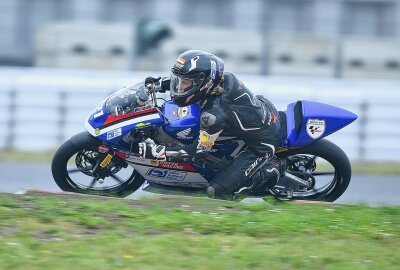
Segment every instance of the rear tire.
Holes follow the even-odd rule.
[[[73,180],[67,167],[68,165],[68,161],[76,154],[83,150],[91,151],[93,153],[98,152],[98,147],[101,143],[101,142],[86,132],[83,132],[76,135],[62,144],[54,155],[51,167],[53,177],[56,183],[63,191],[95,195],[119,197],[125,197],[131,194],[139,188],[140,188],[145,180],[135,169],[127,180],[122,182],[118,185],[115,185],[108,188],[92,188],[78,183]],[[83,175],[83,171],[78,173]]]
[[[350,162],[343,150],[333,143],[325,139],[321,139],[311,144],[299,149],[286,151],[278,154],[278,157],[283,158],[299,154],[316,156],[324,159],[332,165],[334,169],[334,176],[332,182],[324,188],[313,193],[311,192],[306,192],[303,194],[299,192],[293,194],[293,199],[325,201],[332,202],[339,198],[345,191],[350,183],[352,171]]]

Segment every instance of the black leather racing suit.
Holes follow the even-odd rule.
[[[208,189],[209,195],[213,197],[223,197],[241,189],[263,181],[270,176],[272,172],[277,174],[276,178],[280,177],[275,163],[271,164],[270,160],[277,150],[280,140],[280,125],[278,113],[275,107],[267,99],[254,96],[248,88],[231,73],[225,73],[223,85],[224,90],[221,94],[208,96],[201,108],[201,125],[199,139],[196,143],[197,147],[197,153],[207,151],[209,151],[214,143],[220,135],[234,136],[246,143],[241,151],[225,169],[220,171],[210,183],[212,189]],[[272,184],[269,188],[273,186],[277,179],[274,179]]]
[[[277,110],[269,101],[264,98],[258,98],[253,95],[249,89],[242,84],[233,74],[225,73],[223,86],[224,91],[221,95],[211,96],[207,99],[201,111],[201,132],[205,132],[212,135],[225,133],[223,134],[232,135],[245,142],[245,147],[224,170],[221,170],[215,177],[210,184],[214,189],[214,197],[220,197],[233,192],[245,186],[249,186],[256,182],[262,182],[251,178],[259,177],[264,178],[269,172],[275,168],[268,162],[275,153],[280,141],[280,127]],[[201,146],[201,137],[200,140],[199,146]]]

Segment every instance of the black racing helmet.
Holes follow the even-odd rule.
[[[170,90],[173,101],[180,107],[186,106],[205,99],[220,82],[224,71],[224,62],[219,58],[210,53],[198,50],[190,50],[179,55],[172,69]]]

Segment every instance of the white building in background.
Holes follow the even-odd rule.
[[[377,77],[400,78],[400,52],[399,48],[400,32],[400,1],[393,0],[195,0],[1,0],[0,4],[0,65],[32,65],[36,62],[40,66],[58,66],[73,67],[78,62],[82,63],[79,67],[91,68],[93,67],[115,69],[165,69],[176,54],[195,45],[200,49],[210,50],[225,59],[227,64],[233,72],[296,75],[315,75],[345,77]],[[155,49],[149,51],[145,56],[137,57],[136,25],[143,19],[154,19],[171,26],[172,34]],[[61,31],[58,37],[42,35],[43,41],[36,45],[37,34],[48,26],[65,21],[90,23],[103,25],[99,31],[95,26],[92,30],[86,30],[91,34],[65,39]],[[45,47],[50,50],[52,45],[64,48],[63,55],[51,58]],[[85,47],[85,43],[100,44],[95,48]],[[37,59],[38,53],[48,54],[46,59],[41,58]],[[108,25],[115,23],[125,26],[118,28]],[[100,52],[101,58],[96,60],[96,53]],[[153,65],[157,58],[160,64]],[[55,42],[46,44],[51,38]],[[75,44],[67,43],[75,39]],[[80,32],[86,32],[83,26]]]

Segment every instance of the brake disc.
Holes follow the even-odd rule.
[[[75,160],[75,163],[78,169],[83,173],[89,176],[93,176],[93,169],[97,162],[98,154],[97,152],[83,149],[77,153]]]

